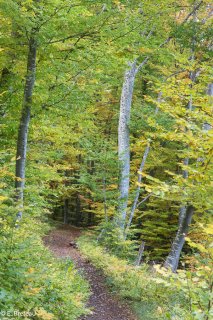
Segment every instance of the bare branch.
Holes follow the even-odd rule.
[[[141,205],[143,203],[150,197],[153,195],[153,192],[150,193],[146,196],[148,197],[145,197],[142,201],[138,203],[137,207]]]
[[[198,6],[194,6],[193,10],[190,12],[181,24],[182,25],[186,23],[189,19],[200,7],[203,3],[203,1],[201,1],[196,5]]]

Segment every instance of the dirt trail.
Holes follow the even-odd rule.
[[[83,271],[85,278],[89,281],[92,293],[88,302],[88,306],[93,312],[93,314],[86,316],[80,318],[79,320],[137,320],[136,316],[132,313],[129,307],[125,302],[121,302],[118,297],[111,293],[105,284],[105,280],[103,274],[84,258],[82,257],[80,253],[77,249],[69,245],[70,241],[74,241],[80,235],[81,231],[77,228],[72,227],[68,226],[64,226],[60,228],[51,232],[49,236],[45,237],[44,242],[57,257],[70,257],[75,263],[76,267]]]

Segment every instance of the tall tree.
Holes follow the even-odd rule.
[[[121,228],[123,229],[125,225],[126,218],[126,214],[128,201],[130,173],[130,148],[129,125],[131,108],[133,91],[135,78],[137,71],[137,61],[132,62],[134,63],[130,63],[130,67],[125,73],[121,96],[120,107],[120,111],[118,131],[118,151],[120,170],[120,179],[119,188],[120,192],[119,205],[119,215],[118,222]]]
[[[37,48],[36,31],[32,29],[31,35],[29,40],[29,44],[27,64],[27,69],[26,73],[24,95],[21,116],[18,133],[17,143],[16,164],[16,179],[15,183],[16,193],[16,200],[18,201],[19,209],[18,216],[19,220],[22,216],[24,191],[25,179],[26,163],[28,132],[31,113],[32,102],[32,98],[35,80],[36,70],[36,56]]]

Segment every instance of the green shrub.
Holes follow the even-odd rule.
[[[100,244],[120,258],[127,258],[127,257],[131,260],[135,260],[136,256],[136,250],[138,247],[138,242],[134,240],[134,234],[138,231],[133,228],[129,231],[128,238],[125,238],[120,228],[114,223],[110,221],[108,222],[103,222],[98,226],[97,230],[99,233],[97,239]],[[94,235],[91,236],[94,238]]]
[[[172,274],[158,264],[153,268],[145,264],[139,267],[132,266],[127,260],[119,258],[108,252],[94,241],[91,241],[91,236],[82,236],[78,241],[80,249],[85,256],[92,261],[95,266],[101,269],[107,277],[108,281],[119,293],[123,297],[132,301],[139,316],[144,320],[160,319],[183,320],[205,320],[210,319],[212,311],[210,309],[212,276],[211,269],[208,267],[201,266],[194,273],[190,272],[180,271],[176,274]]]
[[[11,312],[12,317],[16,311],[25,313],[25,319],[50,319],[73,320],[78,318],[79,316],[88,312],[84,306],[89,294],[89,289],[88,284],[77,272],[74,267],[73,262],[69,259],[55,259],[46,247],[45,249],[42,239],[43,233],[49,229],[35,219],[28,219],[24,218],[19,227],[15,228],[8,224],[3,225],[2,232],[0,237],[1,243],[0,266],[1,289],[0,292],[0,310],[2,315],[6,312]],[[23,319],[22,315],[16,314],[16,319]],[[32,315],[27,318],[27,313]]]

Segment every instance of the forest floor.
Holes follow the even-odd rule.
[[[88,302],[88,307],[92,310],[92,314],[82,317],[78,320],[137,320],[137,317],[133,313],[127,303],[120,300],[118,296],[111,292],[110,291],[106,284],[106,280],[104,276],[101,271],[94,267],[88,260],[83,257],[75,245],[76,239],[81,235],[81,229],[65,225],[64,225],[52,231],[49,235],[45,237],[44,241],[47,247],[53,252],[56,257],[61,258],[70,257],[74,262],[76,267],[83,275],[88,281],[90,285],[91,293],[90,298]],[[71,247],[70,242],[74,243]]]

